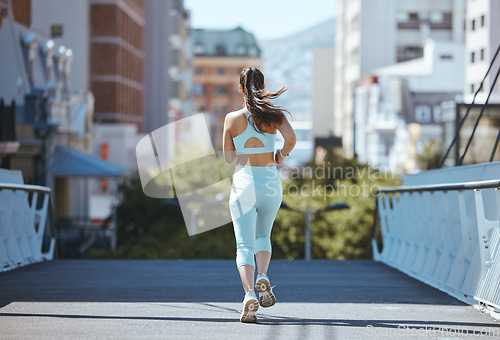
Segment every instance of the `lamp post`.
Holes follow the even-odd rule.
[[[297,210],[291,208],[283,202],[281,204],[281,208],[288,210],[299,212],[305,215],[306,219],[305,234],[305,260],[311,260],[311,245],[310,230],[311,216],[318,212],[323,211],[329,211],[338,210],[349,209],[349,206],[345,203],[337,203],[331,204],[324,209],[314,210]]]

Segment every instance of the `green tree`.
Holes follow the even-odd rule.
[[[442,147],[441,142],[434,140],[428,140],[425,144],[423,151],[417,155],[417,162],[419,166],[420,170],[424,171],[425,170],[437,169],[443,156]]]
[[[295,174],[290,174],[290,179],[284,182],[284,202],[291,208],[299,210],[320,210],[312,217],[311,226],[311,258],[348,259],[366,259],[371,257],[371,237],[375,205],[375,195],[378,187],[394,186],[401,183],[399,177],[391,173],[384,173],[374,168],[358,163],[356,159],[346,159],[337,155],[330,149],[324,163],[317,165],[311,162],[307,165],[306,169],[297,169]],[[287,258],[304,258],[305,232],[305,216],[297,212],[283,210],[278,213],[272,236],[274,257]],[[338,202],[345,202],[351,207],[347,210],[320,212],[329,205]]]

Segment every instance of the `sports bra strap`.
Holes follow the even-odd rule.
[[[258,133],[251,122],[251,116],[249,111],[245,108],[242,110],[247,118],[247,127],[242,133],[232,139],[235,146],[237,154],[259,154],[263,153],[274,152],[274,146],[276,139],[276,134],[264,133]],[[261,147],[244,147],[245,143],[251,138],[256,138],[262,142],[263,146]]]

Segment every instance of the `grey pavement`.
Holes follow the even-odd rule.
[[[272,308],[260,308],[258,312],[259,324],[243,324],[239,322],[243,292],[234,260],[57,260],[28,266],[0,274],[0,339],[241,339],[395,339],[442,339],[487,338],[483,334],[496,334],[500,339],[500,323],[488,315],[408,276],[382,264],[371,261],[342,261],[324,260],[302,261],[272,260],[269,273],[278,301]]]

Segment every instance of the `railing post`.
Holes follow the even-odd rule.
[[[304,211],[304,212],[306,216],[305,237],[305,260],[308,261],[311,259],[311,242],[310,229],[311,215],[315,212],[311,211]]]

